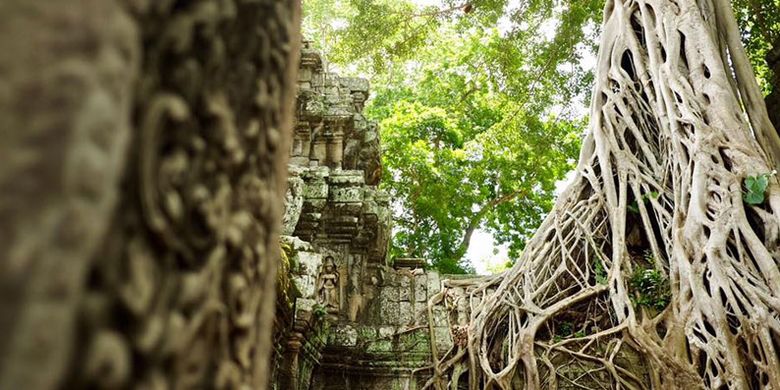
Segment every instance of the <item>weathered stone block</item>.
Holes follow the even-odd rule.
[[[313,181],[311,182],[306,182],[303,188],[303,196],[306,200],[315,199],[326,199],[328,196],[328,184],[324,182],[319,182]]]
[[[317,275],[322,264],[322,254],[315,252],[301,251],[296,253],[291,261],[297,265],[293,270],[293,275],[292,280],[303,298],[312,298],[316,296]]]
[[[312,77],[312,69],[310,68],[306,68],[302,67],[299,71],[299,81],[303,82],[306,81],[310,81]]]
[[[324,115],[326,111],[326,101],[317,99],[307,100],[303,108],[304,113],[303,111],[302,115],[310,117],[316,117]]]
[[[283,219],[283,235],[289,235],[293,233],[297,224],[302,211],[304,198],[303,193],[304,182],[302,178],[290,171],[290,175],[288,178],[288,186],[285,201],[286,202],[285,213]]]
[[[440,306],[433,307],[433,318],[434,326],[441,327],[445,327],[449,326],[447,319],[447,313],[444,308]]]
[[[419,329],[414,331],[405,333],[399,336],[398,341],[398,350],[404,352],[421,352],[425,353],[430,351],[430,342],[427,329]]]
[[[391,326],[383,326],[379,327],[378,332],[380,338],[385,338],[387,339],[392,338],[395,333],[395,327]]]
[[[399,312],[399,302],[383,302],[381,306],[380,320],[382,323],[389,324],[397,325],[401,323]]]
[[[427,279],[425,275],[422,275],[417,275],[414,280],[415,286],[414,290],[415,292],[415,302],[427,302]]]
[[[312,247],[310,243],[306,241],[304,241],[297,237],[291,236],[280,236],[281,240],[285,243],[291,247],[294,252],[312,251]]]
[[[341,325],[331,328],[331,331],[329,341],[330,345],[346,347],[353,347],[357,345],[357,337],[358,337],[356,329],[350,325]]]
[[[451,335],[450,331],[448,327],[435,327],[434,330],[434,334],[435,342],[438,348],[444,350],[451,348],[453,344]]]
[[[310,213],[303,213],[302,218],[305,221],[317,221],[321,219],[322,218],[322,214],[320,213],[312,212]]]
[[[399,288],[386,286],[386,287],[381,288],[380,293],[380,301],[385,302],[383,301],[392,302],[400,302],[400,297]]]
[[[423,303],[424,304],[416,304],[414,308],[415,325],[427,325],[428,319],[427,304]]]
[[[400,277],[394,270],[389,270],[385,269],[387,270],[382,271],[383,284],[382,285],[383,289],[386,286],[395,286],[399,285],[399,281]]]
[[[296,309],[295,314],[296,320],[302,319],[300,315],[312,312],[316,302],[314,299],[298,298],[296,301]]]
[[[296,273],[312,276],[316,276],[321,266],[322,262],[322,255],[321,253],[306,251],[301,251],[296,253],[296,256],[295,260],[298,266]]]
[[[408,325],[414,323],[413,317],[414,311],[411,302],[400,302],[399,307],[399,325]]]
[[[369,343],[374,342],[378,338],[377,334],[377,328],[370,326],[358,326],[357,329],[357,337],[358,343]]]
[[[340,187],[342,188],[331,187],[329,193],[329,200],[335,202],[340,202],[344,203],[349,202],[361,202],[363,199],[363,192],[362,188],[358,187]]]
[[[303,297],[308,297],[306,298],[314,297],[316,293],[316,278],[312,276],[304,275],[292,276],[292,281],[295,286]]]
[[[399,286],[405,289],[411,289],[411,286],[412,276],[407,274],[398,274]]]
[[[399,289],[399,300],[403,302],[403,301],[408,302],[412,301],[412,298],[411,293],[412,293],[411,289],[402,285]]]
[[[370,353],[386,353],[393,352],[394,348],[393,347],[392,341],[388,340],[380,339],[370,343],[367,346],[366,351]]]
[[[365,184],[364,177],[364,172],[360,170],[343,170],[341,171],[331,172],[328,179],[328,183],[337,186],[361,186]]]
[[[362,78],[350,77],[339,77],[340,84],[344,86],[348,91],[357,91],[368,92],[369,88],[369,84],[367,79]]]

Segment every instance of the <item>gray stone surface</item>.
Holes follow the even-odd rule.
[[[344,324],[332,328],[329,337],[329,344],[332,345],[344,347],[353,347],[357,345],[358,334],[356,329],[350,325]]]
[[[388,195],[377,188],[381,173],[379,128],[361,113],[368,94],[368,82],[363,79],[342,77],[324,72],[320,55],[304,46],[302,54],[294,138],[290,151],[290,179],[288,186],[284,233],[290,235],[283,240],[291,249],[291,276],[298,295],[295,313],[295,328],[304,330],[294,335],[291,345],[311,345],[305,355],[302,349],[282,359],[291,362],[294,355],[306,363],[297,366],[298,389],[400,389],[412,388],[424,382],[427,366],[431,364],[427,304],[431,296],[440,291],[441,279],[437,273],[423,271],[424,259],[399,259],[395,268],[387,267],[386,256],[390,236],[391,216]],[[442,307],[436,307],[434,319],[435,343],[443,349],[452,344],[446,314]],[[319,337],[312,326],[303,326],[321,314],[328,325]],[[325,341],[317,350],[315,336]]]

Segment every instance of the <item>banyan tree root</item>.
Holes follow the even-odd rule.
[[[727,0],[607,0],[592,103],[590,130],[584,141],[575,177],[512,269],[495,278],[445,282],[443,291],[429,302],[429,308],[443,304],[452,313],[467,314],[467,338],[447,351],[438,351],[432,342],[435,369],[425,388],[516,389],[599,388],[638,389],[780,389],[780,187],[773,172],[780,157],[778,135],[770,123]],[[769,180],[762,202],[745,200],[745,178],[761,176]]]

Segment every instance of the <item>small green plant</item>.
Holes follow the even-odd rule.
[[[749,176],[744,179],[744,185],[745,189],[743,193],[743,199],[745,203],[752,205],[758,205],[764,202],[766,190],[769,182],[769,177],[775,175],[776,171],[754,176]]]
[[[572,338],[581,338],[587,335],[585,331],[581,329],[581,330],[575,332],[575,325],[571,322],[567,321],[563,321],[558,324],[558,328],[556,333],[553,338],[553,342],[557,343],[565,339]]]
[[[649,191],[651,192],[645,194],[641,196],[641,201],[645,202],[650,199],[656,199],[661,195],[656,191]],[[628,210],[636,214],[639,214],[639,209],[637,200],[633,200],[627,207]]]
[[[573,326],[572,322],[564,321],[560,323],[559,328],[562,337],[563,336],[568,336],[572,334],[573,332]]]
[[[606,285],[607,283],[607,273],[605,269],[601,260],[598,259],[594,261],[594,267],[595,279],[598,284]]]
[[[312,313],[313,315],[316,319],[320,319],[324,318],[327,314],[327,310],[324,306],[319,304],[315,304],[312,309]]]
[[[632,300],[636,306],[642,306],[661,311],[668,305],[671,300],[671,293],[668,279],[659,271],[655,269],[648,269],[638,268],[633,274],[629,282],[629,286],[633,296]]]

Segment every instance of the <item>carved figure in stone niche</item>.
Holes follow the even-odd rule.
[[[323,269],[319,277],[317,289],[319,300],[326,308],[329,313],[333,313],[338,312],[339,307],[338,286],[339,276],[333,256],[327,256],[323,263]]]

